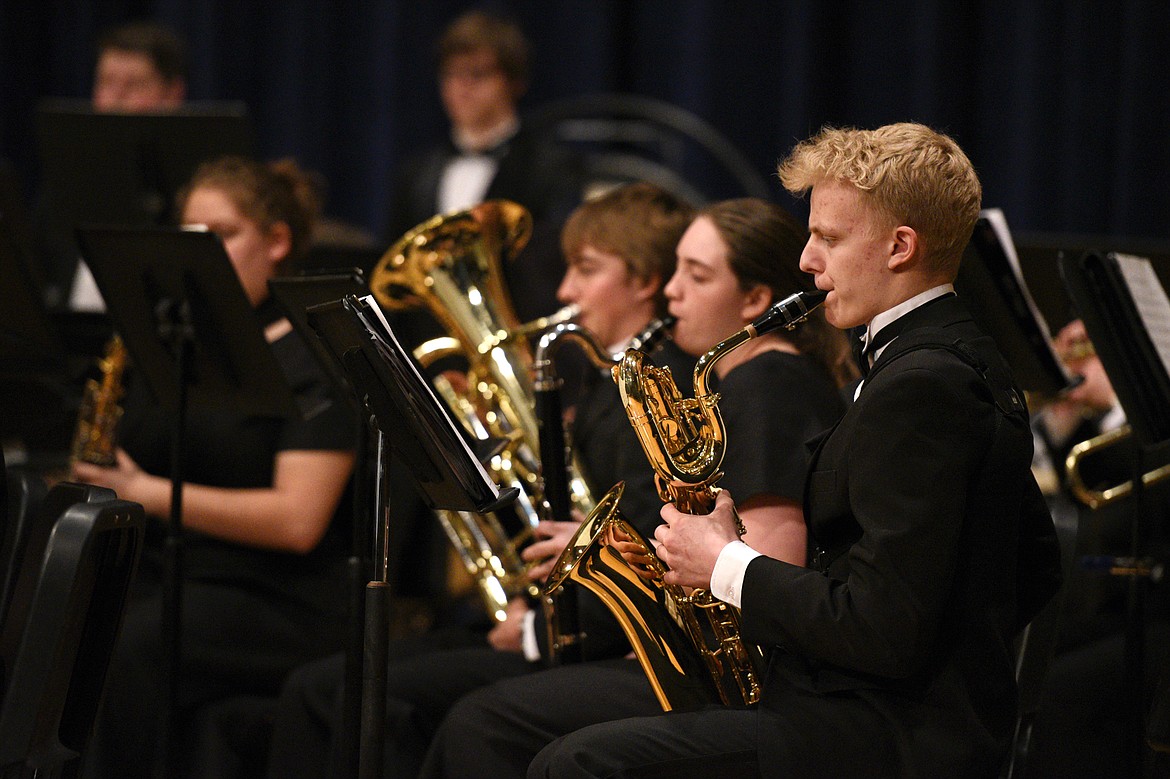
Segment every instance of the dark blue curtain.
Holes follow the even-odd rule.
[[[727,135],[769,180],[777,198],[786,201],[771,172],[793,143],[825,124],[868,126],[899,120],[918,120],[953,134],[970,154],[985,183],[985,205],[1003,207],[1013,230],[1170,239],[1170,46],[1170,5],[1160,0],[1093,0],[1083,3],[1004,0],[853,2],[792,0],[513,0],[487,6],[509,13],[523,25],[534,43],[533,79],[524,107],[599,90],[642,94],[670,101],[699,115]],[[142,16],[171,23],[192,42],[192,98],[244,100],[255,119],[262,157],[293,156],[328,179],[330,215],[381,232],[389,177],[404,154],[445,131],[434,76],[433,42],[443,25],[472,2],[392,0],[156,0],[152,2],[2,0],[0,19],[0,155],[11,160],[31,191],[37,176],[31,117],[38,98],[88,95],[95,35],[108,24]]]

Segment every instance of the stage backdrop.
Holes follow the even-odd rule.
[[[772,171],[792,144],[825,124],[868,126],[902,120],[919,120],[954,135],[969,152],[985,184],[985,205],[1002,207],[1014,230],[1170,239],[1170,60],[1170,5],[1161,0],[1098,0],[1042,3],[1013,0],[846,2],[811,0],[516,0],[487,5],[515,16],[534,44],[533,79],[523,107],[590,92],[627,92],[665,99],[704,118],[731,139],[767,179],[776,198],[801,209],[783,196]],[[0,0],[0,155],[11,160],[31,192],[37,177],[31,122],[33,107],[42,96],[87,96],[90,87],[95,36],[106,25],[142,16],[168,22],[190,39],[192,59],[191,98],[245,100],[256,120],[261,155],[292,155],[328,179],[330,214],[379,234],[383,226],[388,179],[405,153],[445,131],[435,81],[434,40],[446,21],[473,4],[448,0],[162,0],[150,2]]]

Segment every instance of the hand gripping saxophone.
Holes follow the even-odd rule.
[[[595,593],[617,617],[664,710],[693,708],[711,703],[750,705],[758,702],[760,691],[757,665],[760,658],[758,648],[744,644],[739,634],[739,611],[702,590],[689,591],[663,581],[666,568],[645,538],[616,510],[624,485],[619,483],[600,500],[561,556],[545,590],[548,594],[572,581]],[[628,416],[655,472],[660,497],[688,513],[707,514],[714,504],[724,449],[724,428],[718,408],[718,394],[710,390],[709,375],[718,360],[751,339],[779,328],[792,329],[825,299],[825,292],[796,293],[777,303],[753,323],[716,345],[699,359],[694,370],[694,398],[682,398],[668,370],[654,366],[642,352],[631,348],[613,370]]]

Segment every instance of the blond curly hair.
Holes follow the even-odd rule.
[[[926,249],[925,255],[929,268],[954,274],[980,213],[982,192],[980,182],[968,157],[953,139],[919,123],[895,123],[872,130],[826,127],[814,136],[798,144],[778,168],[779,179],[789,192],[802,196],[821,181],[841,181],[855,186],[879,214],[895,225],[907,225],[915,230]]]

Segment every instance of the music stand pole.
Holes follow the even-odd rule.
[[[350,377],[351,383],[379,427],[378,507],[382,512],[380,548],[380,581],[371,582],[367,592],[365,667],[363,678],[363,731],[361,735],[361,779],[376,779],[381,776],[384,729],[389,590],[388,576],[389,548],[388,464],[391,447],[406,465],[429,508],[489,512],[514,502],[519,491],[514,487],[502,489],[494,483],[444,405],[390,329],[372,296],[347,296],[341,300],[311,308],[308,312],[310,322]],[[383,434],[390,429],[397,433],[392,442]]]
[[[362,716],[364,650],[366,630],[366,588],[373,576],[371,561],[373,542],[367,529],[376,521],[378,515],[376,494],[370,484],[375,481],[370,471],[377,458],[372,449],[374,437],[369,429],[374,423],[372,418],[363,423],[355,481],[351,554],[347,562],[347,580],[350,612],[349,631],[344,658],[341,726],[337,756],[339,775],[348,777],[357,776],[360,762],[360,731]],[[370,506],[375,509],[367,514]]]
[[[160,338],[170,345],[175,358],[175,385],[178,401],[172,432],[171,449],[171,497],[169,521],[165,540],[163,597],[161,621],[168,702],[162,763],[164,767],[172,766],[178,743],[178,726],[177,719],[181,662],[182,568],[182,454],[184,448],[191,349],[193,335],[189,305],[164,299],[156,308]]]
[[[390,456],[384,431],[379,426],[377,434],[377,456],[375,490],[375,505],[381,521],[376,535],[380,552],[378,579],[369,581],[365,590],[365,632],[363,644],[363,662],[360,735],[359,744],[359,779],[381,779],[384,749],[390,597],[388,562],[389,556],[390,509],[388,468]]]

